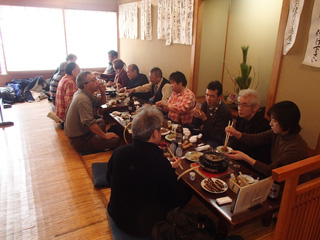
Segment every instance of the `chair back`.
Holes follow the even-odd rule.
[[[320,177],[298,185],[300,175],[311,172],[320,168],[320,154],[301,161],[272,170],[272,178],[276,181],[281,182],[285,181],[284,189],[281,202],[278,218],[274,234],[274,239],[293,239],[297,240],[314,239],[320,239]]]

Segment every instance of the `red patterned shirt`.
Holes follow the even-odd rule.
[[[168,107],[169,113],[168,115],[171,120],[175,122],[179,122],[179,118],[181,118],[182,122],[182,124],[191,124],[192,122],[192,116],[191,111],[195,106],[195,96],[193,92],[187,88],[186,88],[180,93],[172,92],[172,93],[168,101]]]
[[[56,112],[57,116],[61,118],[63,120],[65,120],[66,109],[71,101],[74,94],[78,89],[77,85],[76,87],[75,77],[70,75],[66,74],[59,82],[56,94],[56,101],[55,99],[56,107]]]

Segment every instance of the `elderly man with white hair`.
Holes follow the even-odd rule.
[[[236,122],[235,129],[241,132],[251,134],[260,133],[270,129],[269,122],[264,118],[263,113],[260,108],[260,94],[255,90],[251,89],[241,90],[238,96],[238,117]],[[234,138],[230,140],[230,145],[233,149],[242,151],[243,152],[255,159],[268,162],[270,158],[270,146],[266,145],[257,147],[250,147],[244,144],[239,142]]]

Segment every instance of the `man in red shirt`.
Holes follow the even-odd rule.
[[[80,72],[80,68],[79,67],[76,63],[72,62],[71,62],[69,63],[68,63],[65,70],[66,74],[59,82],[56,94],[56,115],[62,119],[63,120],[65,120],[66,109],[71,101],[74,94],[78,89],[76,85],[76,78]]]
[[[156,106],[160,108],[163,112],[168,112],[168,116],[172,121],[176,122],[180,122],[180,118],[182,124],[191,124],[193,118],[192,114],[192,110],[195,106],[195,95],[191,90],[186,87],[187,81],[183,73],[177,71],[173,73],[169,76],[169,80],[171,84],[173,91],[167,103],[163,100],[156,102]]]

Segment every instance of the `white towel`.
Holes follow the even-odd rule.
[[[211,148],[210,145],[206,145],[199,147],[195,148],[196,151],[202,151],[207,150]]]

